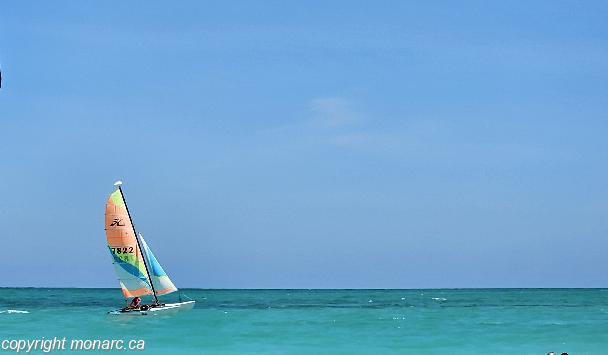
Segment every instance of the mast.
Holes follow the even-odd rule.
[[[121,194],[121,196],[125,204],[125,206],[135,237],[138,247],[142,256],[143,261],[148,278],[153,292],[153,296],[155,301],[155,304],[159,304],[158,298],[156,293],[152,279],[147,263],[146,258],[144,254],[144,250],[142,247],[137,233],[130,213],[128,208],[124,194],[121,188],[122,181],[118,181],[113,185],[117,186]]]

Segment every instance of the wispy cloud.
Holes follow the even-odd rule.
[[[360,108],[356,108],[353,101],[344,97],[334,96],[311,99],[310,104],[310,108],[312,112],[312,116],[311,123],[313,123],[315,134],[325,137],[323,140],[326,144],[343,149],[372,150],[381,149],[389,149],[397,146],[397,141],[391,135],[374,130],[373,123]]]
[[[399,148],[399,140],[395,137],[384,133],[356,131],[355,132],[336,134],[330,137],[328,141],[330,144],[340,148],[377,151],[379,149],[389,150]]]
[[[363,116],[354,110],[351,102],[345,98],[339,97],[322,97],[320,98],[316,98],[310,101],[310,107],[313,113],[313,120],[321,125],[331,127],[336,127],[343,126],[359,122]]]

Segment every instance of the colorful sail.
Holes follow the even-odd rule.
[[[121,191],[118,189],[111,194],[106,205],[105,222],[105,228],[108,245],[123,294],[125,298],[147,295],[152,295],[153,293],[150,281],[147,275],[146,268],[144,262],[143,255],[139,249],[136,237],[134,233]]]
[[[149,247],[141,234],[139,236],[141,244],[145,254],[153,285],[157,295],[162,295],[177,291],[177,289],[167,275],[162,267],[159,263]]]

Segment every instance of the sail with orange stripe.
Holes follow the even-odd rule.
[[[125,298],[136,297],[147,295],[158,295],[170,293],[177,290],[143,240],[138,241],[127,209],[123,194],[120,187],[110,195],[106,205],[105,220],[106,235],[109,249],[112,256],[115,269],[123,294]],[[139,248],[143,243],[144,252]]]

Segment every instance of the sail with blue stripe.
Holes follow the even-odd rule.
[[[154,286],[157,295],[161,295],[168,294],[174,292],[178,290],[167,275],[166,273],[147,244],[145,240],[141,234],[139,234],[139,238],[142,245],[149,269],[150,273],[151,280]]]

